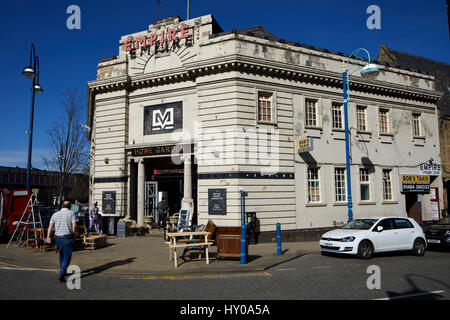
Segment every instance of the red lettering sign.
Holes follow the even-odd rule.
[[[177,30],[175,29],[169,29],[168,35],[168,39],[169,43],[171,41],[176,41],[177,39],[177,35],[176,37]]]
[[[132,49],[132,42],[133,40],[131,39],[129,39],[125,41],[125,51],[131,51]]]
[[[146,36],[141,37],[143,38],[136,38],[135,47],[137,49],[139,49],[139,46],[145,47],[146,45]]]
[[[137,37],[135,40],[131,39],[127,39],[125,42],[125,51],[131,51],[137,49],[146,47],[147,45],[152,46],[156,44],[158,39],[160,43],[178,41],[178,35],[177,37],[178,30],[172,28],[167,31],[167,39],[164,30],[158,35],[153,33],[148,36]],[[183,39],[189,38],[193,35],[189,31],[190,27],[187,25],[182,25],[180,29],[180,38]],[[135,46],[133,48],[133,42]]]
[[[155,44],[157,37],[157,35],[153,33],[153,34],[150,35],[149,40],[149,45],[152,46]]]
[[[182,25],[181,28],[181,37],[182,39],[187,38],[191,36],[189,33],[189,26],[187,25]]]

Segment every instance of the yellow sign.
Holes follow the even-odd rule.
[[[426,175],[401,175],[402,181],[402,183],[409,184],[430,184],[430,176]]]
[[[313,149],[313,142],[312,138],[307,138],[305,139],[299,139],[298,144],[298,152],[305,152],[312,151]]]

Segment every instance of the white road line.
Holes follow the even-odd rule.
[[[286,268],[282,269],[277,269],[274,271],[293,271],[297,269],[294,268]]]
[[[436,291],[430,291],[418,293],[405,295],[391,297],[376,299],[372,299],[375,300],[391,300],[408,298],[413,297],[425,295],[436,294],[445,292],[445,290],[438,290]]]
[[[30,268],[12,267],[6,267],[0,266],[0,270],[8,270],[25,271],[42,271],[53,272],[57,272],[60,270],[52,269],[46,269],[34,268]]]

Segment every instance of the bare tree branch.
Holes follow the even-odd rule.
[[[58,194],[62,199],[64,192],[64,186],[74,173],[85,173],[89,165],[89,143],[81,126],[81,119],[83,99],[79,95],[76,89],[68,89],[63,94],[64,115],[58,117],[51,127],[44,132],[50,137],[50,153],[48,157],[43,157],[43,161],[48,170],[60,172]]]

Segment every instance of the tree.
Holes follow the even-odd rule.
[[[60,116],[54,122],[51,128],[48,129],[44,132],[50,137],[50,152],[49,157],[43,157],[43,161],[48,170],[59,172],[59,183],[57,189],[58,200],[64,199],[64,187],[71,179],[73,182],[73,174],[84,174],[89,171],[89,143],[86,136],[85,131],[81,124],[82,106],[83,100],[79,95],[76,89],[67,89],[63,96],[64,115]]]

